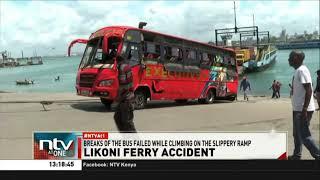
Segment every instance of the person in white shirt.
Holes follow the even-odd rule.
[[[309,127],[313,112],[315,111],[315,106],[314,102],[313,95],[312,81],[310,73],[307,67],[303,65],[303,61],[305,56],[302,51],[295,50],[290,53],[288,61],[290,66],[292,66],[295,70],[292,82],[292,97],[293,119],[293,124],[294,150],[293,155],[288,157],[289,160],[297,160],[301,159],[302,149],[302,144],[304,144],[311,154],[315,159],[319,159],[320,155],[319,149],[312,137]]]

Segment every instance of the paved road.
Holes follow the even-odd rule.
[[[289,154],[291,154],[293,145],[291,111],[291,104],[289,99],[279,100],[270,100],[257,98],[248,102],[240,101],[232,103],[221,101],[211,105],[200,105],[196,102],[190,102],[185,105],[181,105],[177,106],[174,102],[154,102],[149,105],[147,109],[139,110],[135,111],[135,123],[138,131],[269,131],[273,130],[280,131],[288,131]],[[104,107],[97,99],[87,98],[80,98],[76,96],[67,96],[73,98],[56,98],[52,96],[55,102],[47,107],[50,111],[44,111],[39,101],[43,99],[42,96],[33,97],[33,102],[29,99],[18,101],[20,95],[15,96],[11,95],[1,99],[0,100],[0,159],[32,159],[32,131],[116,131],[112,111],[107,111]],[[316,142],[319,142],[319,114],[315,113],[310,127]],[[309,159],[313,157],[304,149],[303,158]],[[51,99],[46,96],[46,100]]]

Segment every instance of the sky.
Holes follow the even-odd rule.
[[[118,25],[125,25],[137,27],[139,22],[143,21],[148,23],[145,29],[151,30],[205,42],[214,41],[214,29],[223,28],[234,27],[233,1],[116,1],[38,1],[6,1],[0,0],[0,52],[5,50],[10,51],[13,57],[21,57],[21,51],[23,50],[25,56],[32,56],[34,51],[39,55],[47,55],[66,54],[69,42],[77,38],[88,38],[91,33],[105,26]],[[253,1],[236,1],[237,26],[249,26],[253,25],[252,18],[253,13],[255,17],[255,25],[259,26],[259,30],[266,31],[270,31],[271,35],[279,36],[282,29],[285,29],[289,35],[293,35],[295,32],[299,34],[306,30],[310,33],[316,30],[319,31],[319,1],[315,0],[295,1],[264,1],[257,0]],[[82,51],[85,45],[75,45],[75,51]]]

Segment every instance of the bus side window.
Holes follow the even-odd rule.
[[[174,47],[167,46],[163,48],[164,62],[164,68],[169,71],[183,72],[183,55],[182,50],[183,49]]]
[[[172,50],[172,56],[169,61],[171,62],[169,63],[176,63],[181,64],[183,61],[182,62],[183,58],[183,52],[181,48],[173,47]]]
[[[201,67],[206,69],[210,69],[211,64],[212,64],[211,62],[213,61],[213,57],[212,54],[209,54],[205,52],[203,52],[202,55],[202,60],[200,62]]]
[[[198,50],[197,57],[199,62],[202,62],[203,53],[199,51]]]
[[[148,42],[145,43],[144,54],[144,62],[153,64],[158,62],[160,59],[160,45]]]
[[[130,65],[134,65],[139,64],[140,55],[139,54],[139,47],[137,43],[130,43],[128,51],[128,58]]]
[[[208,54],[209,62],[208,61],[209,64],[208,65],[209,67],[212,66],[215,56],[212,54]]]
[[[208,65],[209,63],[209,58],[207,53],[203,53],[203,58],[201,64],[204,65]]]
[[[194,50],[187,49],[186,52],[186,58],[187,62],[185,64],[189,66],[199,66],[199,61],[196,57],[196,51]]]
[[[170,63],[170,59],[171,60],[173,56],[172,55],[172,48],[168,46],[165,46],[164,49],[163,53],[164,57],[164,62],[166,63]]]

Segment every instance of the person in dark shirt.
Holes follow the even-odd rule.
[[[280,98],[280,93],[281,85],[282,85],[278,80],[276,83],[275,90],[276,94],[276,98]]]
[[[268,89],[272,89],[273,92],[272,97],[272,98],[276,97],[276,92],[275,88],[276,84],[276,80],[274,80],[271,87]]]
[[[314,93],[316,97],[318,105],[318,109],[316,110],[319,110],[320,108],[320,68],[317,72],[317,82],[316,87],[314,91]]]
[[[119,63],[118,65],[119,75],[118,80],[119,78],[119,88],[118,95],[116,99],[117,106],[116,111],[114,115],[114,119],[116,123],[117,127],[120,132],[124,132],[126,133],[131,132],[135,133],[136,129],[133,121],[134,115],[133,113],[134,109],[134,102],[133,81],[132,70],[130,65],[129,62],[119,57],[118,59]]]
[[[250,83],[247,78],[248,77],[244,76],[242,82],[241,80],[240,88],[240,92],[242,88],[243,92],[244,92],[244,100],[248,100],[247,101],[249,100],[247,94],[248,94],[248,90],[252,91],[251,90],[251,88]]]

